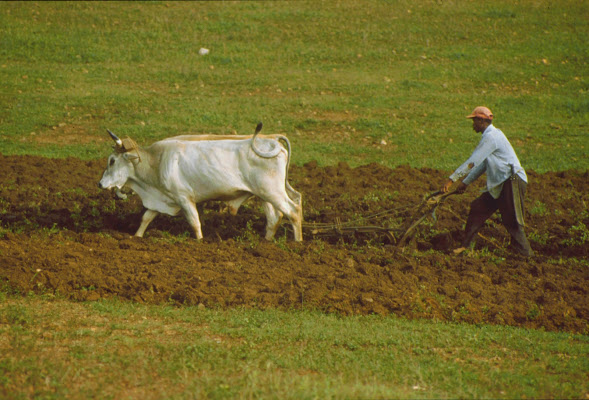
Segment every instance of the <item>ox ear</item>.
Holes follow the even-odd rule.
[[[128,161],[132,163],[135,165],[141,162],[141,157],[138,155],[140,154],[126,152],[128,153],[123,153],[123,158]]]
[[[138,160],[139,161],[141,161],[139,155],[128,152],[122,154],[125,159],[134,163]]]

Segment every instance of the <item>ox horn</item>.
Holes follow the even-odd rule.
[[[262,130],[263,124],[262,122],[259,122],[256,127],[255,134],[257,134]]]
[[[119,138],[113,133],[109,130],[107,128],[107,131],[110,135],[112,139],[116,142],[117,146],[122,146],[122,140]]]

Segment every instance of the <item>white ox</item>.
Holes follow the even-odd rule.
[[[101,189],[114,189],[118,191],[127,186],[140,196],[146,210],[135,236],[142,237],[148,225],[160,213],[175,215],[183,211],[198,240],[202,239],[201,225],[196,204],[210,200],[221,200],[227,203],[232,214],[236,213],[242,203],[254,195],[261,198],[267,221],[265,238],[269,240],[273,238],[283,215],[287,216],[293,226],[295,241],[302,241],[302,196],[288,184],[288,171],[290,160],[290,143],[285,136],[256,137],[263,125],[259,124],[253,136],[223,136],[209,135],[173,137],[159,141],[146,148],[141,148],[128,138],[122,140],[108,130],[115,143],[115,152],[109,156],[106,169],[98,185]]]

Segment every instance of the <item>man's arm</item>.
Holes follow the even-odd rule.
[[[466,181],[466,183],[461,182],[461,186],[457,187],[457,191],[460,190],[459,193],[463,193],[466,189],[466,186],[475,180],[486,171],[486,166],[485,160],[496,148],[496,144],[492,137],[484,136],[479,143],[469,158],[458,168],[454,172],[440,190],[445,193],[449,191],[452,184],[464,176],[468,174]]]

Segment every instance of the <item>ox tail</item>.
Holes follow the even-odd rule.
[[[278,135],[275,139],[283,144],[287,151],[287,162],[285,176],[285,186],[288,194],[290,198],[297,197],[297,194],[300,199],[300,194],[293,189],[290,185],[288,181],[288,175],[290,166],[291,152],[291,146],[290,142],[286,136],[282,135]],[[276,157],[279,153],[279,151],[275,151],[265,152],[257,147],[256,142],[256,138],[262,129],[264,123],[259,122],[256,127],[251,143],[252,150],[260,157],[265,158],[272,158]]]
[[[280,146],[275,147],[268,151],[265,151],[259,148],[256,142],[257,136],[261,132],[263,125],[260,121],[257,126],[254,134],[251,140],[251,147],[255,154],[263,158],[275,158],[280,152]],[[284,143],[286,143],[285,147],[287,148],[289,161],[290,159],[290,144],[288,140],[285,136],[281,135],[276,135],[275,139]]]
[[[261,131],[263,126],[262,122],[259,122],[256,127],[255,132],[251,141],[251,145],[252,149],[259,157],[266,158],[273,158],[277,156],[278,152],[277,153],[275,149],[272,149],[275,151],[272,151],[266,152],[262,150],[257,146],[256,141],[257,136],[260,132]]]

